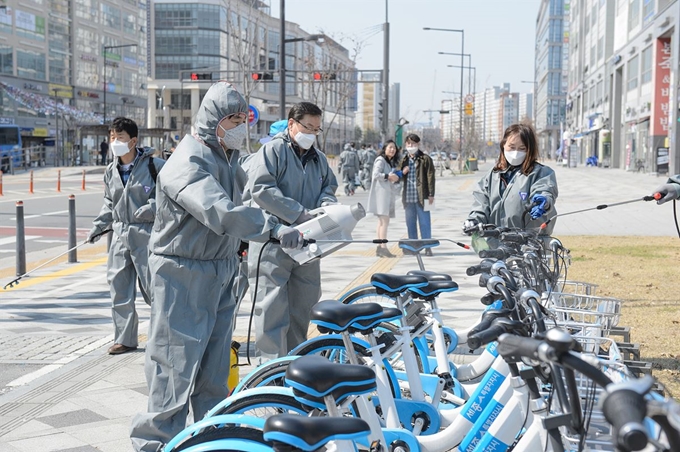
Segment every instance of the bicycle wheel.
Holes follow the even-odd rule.
[[[284,387],[284,379],[286,370],[290,361],[273,360],[257,367],[254,371],[244,377],[237,386],[238,392],[248,389],[264,386],[275,386]]]
[[[338,300],[345,304],[350,304],[358,302],[367,303],[377,303],[385,307],[395,307],[395,303],[393,299],[384,294],[378,294],[374,286],[368,284],[366,285],[362,285],[351,289],[340,297]]]
[[[293,395],[257,393],[245,396],[233,401],[212,414],[213,416],[229,414],[244,414],[264,419],[274,414],[291,413],[303,415],[307,415],[314,409],[305,406],[296,400]]]
[[[314,354],[319,354],[334,362],[341,363],[349,363],[347,353],[341,338],[334,337],[330,337],[314,341],[309,341],[300,345],[294,350],[295,354],[300,356]],[[352,342],[360,364],[367,365],[367,359],[371,357],[371,353],[365,346]],[[389,377],[390,390],[395,398],[397,396],[398,385],[391,365],[388,361],[384,360],[384,364]]]
[[[211,441],[224,440],[234,440],[232,445],[220,445],[219,448],[211,449],[204,449],[216,452],[242,452],[248,452],[254,449],[251,445],[250,448],[247,443],[265,445],[271,445],[263,439],[263,432],[257,429],[249,427],[229,425],[224,425],[226,426],[207,429],[198,433],[171,450],[165,452],[177,452],[184,451],[196,445],[205,445]]]

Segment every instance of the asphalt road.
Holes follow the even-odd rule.
[[[29,192],[29,174],[24,174],[3,177],[3,195],[0,199],[0,269],[11,266],[16,257],[16,229],[17,201],[23,201],[26,247],[27,253],[59,253],[58,249],[66,250],[68,245],[69,205],[69,195],[74,194],[76,201],[76,214],[77,242],[83,240],[92,226],[92,221],[98,214],[102,206],[103,198],[103,189],[102,174],[87,174],[86,191],[82,191],[82,174],[62,175],[61,184],[61,191],[57,192],[57,176],[55,170],[45,170],[34,177],[33,194]]]

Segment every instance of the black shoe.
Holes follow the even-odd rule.
[[[432,252],[431,248],[426,248],[424,252],[425,256],[431,256],[429,257],[433,256],[433,252]]]

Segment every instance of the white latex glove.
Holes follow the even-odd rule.
[[[153,222],[155,218],[156,204],[154,199],[149,199],[149,202],[136,210],[134,214],[134,218],[139,221],[146,222]]]

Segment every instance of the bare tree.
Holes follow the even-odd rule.
[[[325,149],[332,126],[342,111],[345,110],[351,97],[356,94],[357,82],[356,61],[363,47],[363,42],[351,37],[342,38],[352,43],[349,53],[349,60],[352,64],[344,63],[333,57],[333,52],[324,52],[320,58],[312,51],[303,57],[302,66],[308,74],[319,74],[319,79],[315,80],[313,76],[308,76],[308,89],[310,100],[320,107],[324,114],[324,130],[321,137],[321,148]],[[328,47],[335,46],[341,50],[340,44],[325,33],[327,37],[322,45]]]
[[[239,87],[248,105],[250,105],[251,96],[262,80],[253,78],[251,74],[264,74],[271,70],[264,48],[263,38],[259,34],[260,15],[254,8],[255,2],[249,1],[245,9],[246,2],[242,2],[242,6],[236,5],[234,12],[238,15],[229,14],[228,26],[229,42],[229,52],[231,56],[231,60],[235,62],[237,67],[236,76],[232,82]],[[247,121],[246,126],[248,130],[246,141],[246,150],[249,155],[252,151],[250,136],[250,125]]]

